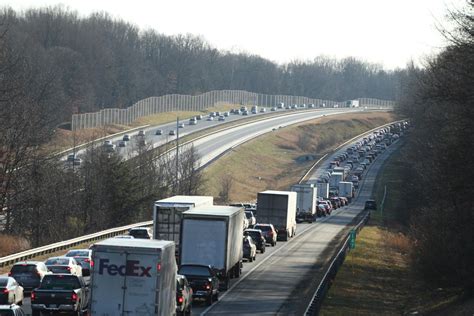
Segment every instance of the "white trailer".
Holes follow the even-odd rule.
[[[283,240],[285,241],[292,237],[296,234],[296,204],[297,192],[268,190],[263,192],[259,192],[257,196],[257,215],[258,223],[272,223],[277,230],[277,235],[279,240]]]
[[[244,211],[244,207],[218,206],[208,206],[197,208],[184,212],[182,221],[181,232],[181,241],[180,245],[181,253],[181,264],[188,264],[209,265],[218,270],[220,279],[224,282],[224,289],[228,289],[230,277],[239,277],[241,273],[243,254],[243,233]]]
[[[344,179],[343,173],[337,172],[333,172],[329,180],[329,184],[330,188],[338,188],[339,186],[339,182],[343,181]]]
[[[92,315],[109,315],[130,316],[153,315],[176,315],[176,276],[175,247],[173,242],[169,241],[146,240],[142,239],[127,239],[111,238],[92,245],[92,258],[94,265],[92,272],[90,288],[91,302],[90,309]]]
[[[341,181],[340,183],[339,181],[339,196],[347,197],[350,203],[351,201],[354,196],[353,182],[345,182]]]
[[[317,197],[319,198],[328,199],[329,197],[329,183],[316,183],[317,189]]]
[[[188,210],[198,207],[213,206],[213,196],[187,196],[179,195],[156,201],[154,204],[153,221],[153,238],[159,240],[169,240],[175,242],[177,250],[179,249],[180,234],[182,213]]]
[[[316,209],[317,189],[314,184],[296,184],[291,187],[291,191],[297,193],[297,201],[296,205],[297,209],[296,216],[296,222],[302,222],[306,221],[311,222],[315,221],[316,217]]]

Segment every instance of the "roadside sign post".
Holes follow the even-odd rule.
[[[355,249],[356,232],[354,229],[353,229],[351,229],[350,233],[349,244],[349,248],[352,249],[350,250]]]

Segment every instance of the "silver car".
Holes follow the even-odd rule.
[[[17,281],[14,278],[6,276],[0,276],[0,304],[16,304],[21,305],[23,301],[23,287],[19,285]]]

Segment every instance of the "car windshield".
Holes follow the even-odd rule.
[[[85,250],[71,250],[65,255],[68,257],[89,257],[89,251]]]
[[[148,237],[148,233],[147,230],[132,230],[128,233],[132,236],[147,237]]]
[[[256,224],[255,229],[259,229],[263,231],[270,231],[271,229],[271,227],[270,226],[266,226],[262,225],[263,226],[257,225]]]
[[[34,265],[14,265],[11,270],[11,271],[13,274],[18,273],[31,273],[36,272],[36,266]]]
[[[185,275],[204,276],[210,276],[210,273],[208,268],[207,267],[195,266],[181,266],[181,268],[179,270],[179,274]]]
[[[76,277],[64,275],[48,275],[43,278],[40,288],[42,289],[57,290],[71,290],[76,289],[81,287],[79,281]]]
[[[259,237],[260,239],[260,233],[255,231],[248,231],[248,233],[252,238],[254,240],[258,240]]]
[[[50,258],[52,259],[48,259],[45,263],[47,265],[69,265],[69,258]]]

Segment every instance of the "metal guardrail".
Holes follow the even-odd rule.
[[[339,268],[343,263],[349,248],[350,232],[344,242],[341,248],[332,261],[330,265],[319,284],[317,289],[314,294],[310,305],[307,308],[304,315],[311,316],[318,315],[324,298],[328,291],[336,275]],[[370,211],[363,218],[354,228],[357,235],[370,218]]]
[[[17,262],[30,259],[40,255],[47,254],[72,247],[86,242],[93,242],[102,239],[122,234],[128,231],[130,228],[148,226],[152,226],[153,221],[145,221],[147,222],[142,222],[106,230],[88,235],[79,237],[64,241],[48,245],[43,246],[25,251],[0,258],[0,267],[8,266]]]

